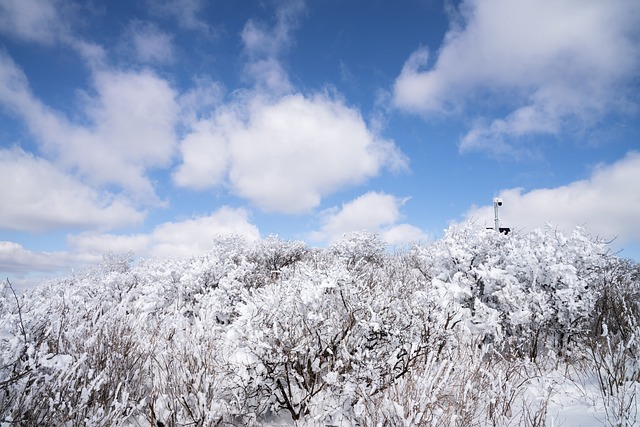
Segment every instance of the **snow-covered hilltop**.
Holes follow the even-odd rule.
[[[218,238],[207,255],[184,260],[154,260],[133,262],[127,257],[107,257],[102,265],[16,296],[6,281],[0,299],[0,424],[67,426],[140,425],[175,426],[244,425],[393,426],[632,425],[638,422],[640,307],[640,266],[609,254],[606,246],[578,229],[569,237],[550,229],[505,235],[468,224],[448,229],[443,239],[390,254],[375,234],[351,234],[327,249],[311,249],[301,242],[284,241],[271,237],[254,244],[238,238]]]

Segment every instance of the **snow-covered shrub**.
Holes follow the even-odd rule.
[[[378,349],[370,332],[380,329],[368,304],[371,294],[362,294],[354,283],[355,278],[341,264],[330,264],[324,269],[312,269],[307,265],[299,265],[295,274],[286,279],[278,281],[255,291],[252,296],[241,308],[241,314],[232,327],[233,340],[238,347],[233,357],[246,381],[242,388],[256,398],[255,407],[257,412],[277,412],[284,409],[296,420],[307,414],[315,396],[327,388],[339,396],[347,384],[355,382],[367,383],[372,388],[379,387],[384,380],[384,373],[375,369],[376,357],[370,357],[370,353]]]
[[[621,341],[628,342],[632,341],[632,336],[638,332],[640,317],[640,265],[632,263],[631,261],[610,257],[605,265],[598,270],[597,281],[592,284],[598,295],[598,299],[594,308],[595,313],[592,326],[592,337],[605,336],[615,337]]]
[[[106,257],[100,265],[17,296],[6,281],[0,294],[0,424],[57,425],[259,425],[271,420],[300,425],[542,425],[551,388],[545,379],[549,370],[579,362],[584,375],[599,375],[611,420],[623,420],[621,409],[637,401],[638,365],[639,266],[607,254],[606,246],[578,229],[568,237],[549,227],[529,233],[500,234],[471,224],[450,227],[442,239],[398,253],[388,252],[378,236],[362,233],[350,234],[327,249],[309,249],[304,243],[282,241],[274,237],[251,243],[239,237],[215,238],[208,254],[186,259],[134,260],[130,255]]]
[[[589,362],[588,369],[593,371],[598,381],[609,420],[612,425],[636,425],[640,420],[640,415],[638,395],[640,391],[640,266],[629,261],[611,257],[606,265],[598,271],[598,282],[594,284],[598,291],[598,299],[594,312],[590,342]]]
[[[342,251],[337,257],[334,247],[329,254],[313,252],[297,265],[295,271],[253,292],[240,307],[240,315],[233,323],[228,338],[238,347],[230,356],[243,380],[238,389],[253,402],[253,410],[257,415],[288,411],[294,420],[310,415],[315,419],[329,420],[341,413],[353,411],[353,405],[365,396],[380,393],[405,375],[411,375],[414,366],[423,362],[431,354],[441,357],[453,346],[458,314],[455,309],[441,310],[437,294],[430,289],[424,276],[408,268],[412,263],[406,259],[386,257],[376,249],[374,258],[368,249],[366,256],[354,255],[353,242],[347,242],[352,249],[344,257]]]
[[[468,224],[447,229],[444,237],[431,245],[417,249],[423,264],[421,270],[432,272],[432,286],[441,290],[442,297],[449,305],[454,304],[467,311],[465,321],[472,333],[482,335],[485,342],[494,342],[501,345],[505,351],[536,359],[537,355],[552,352],[567,354],[572,341],[589,332],[592,311],[599,293],[593,285],[599,266],[606,262],[606,248],[602,243],[591,239],[579,228],[568,238],[550,227],[523,235],[517,232],[506,235]]]
[[[11,397],[10,405],[2,404],[2,419],[29,425],[94,425],[122,422],[140,410],[141,399],[149,392],[145,387],[143,368],[147,355],[141,351],[134,329],[135,325],[127,316],[125,306],[114,304],[113,291],[105,295],[101,286],[90,286],[79,278],[71,281],[62,281],[44,286],[18,298],[11,309],[3,313],[2,374],[7,380],[3,381],[4,397]],[[13,314],[15,321],[10,320]]]
[[[370,264],[380,265],[384,258],[384,253],[386,245],[382,239],[378,235],[365,232],[352,232],[346,234],[340,239],[331,245],[328,251],[345,262],[348,268],[357,268],[359,265]]]
[[[162,422],[166,425],[214,425],[222,420],[228,419],[233,411],[229,403],[232,399],[228,394],[228,375],[231,371],[224,366],[220,357],[222,350],[221,332],[216,330],[205,319],[190,319],[177,313],[166,317],[158,324],[157,339],[154,345],[154,350],[147,373],[150,393],[148,410],[152,410],[152,418]]]
[[[476,346],[461,346],[452,351],[449,358],[441,359],[431,355],[413,370],[412,374],[401,378],[379,394],[368,396],[359,403],[354,411],[360,426],[377,426],[388,425],[409,427],[420,425],[455,427],[468,426],[508,426],[512,425],[545,426],[548,396],[539,399],[528,393],[530,387],[537,382],[537,366],[531,362],[518,359],[509,360],[490,350]]]
[[[276,236],[270,236],[259,242],[253,249],[249,255],[250,259],[258,265],[262,271],[262,273],[266,273],[266,277],[273,279],[278,278],[283,273],[283,269],[294,266],[297,262],[301,261],[308,250],[306,243],[299,241],[285,241],[280,239]]]

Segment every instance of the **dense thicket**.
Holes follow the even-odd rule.
[[[561,381],[596,378],[601,401],[593,404],[605,412],[604,422],[627,426],[637,421],[637,384],[640,379],[638,339],[640,331],[640,270],[637,264],[609,255],[606,244],[589,237],[579,228],[570,237],[551,229],[505,235],[468,224],[450,228],[440,240],[390,253],[376,235],[355,233],[326,249],[311,249],[301,242],[284,241],[271,237],[254,244],[237,237],[216,239],[209,254],[185,260],[133,260],[128,256],[108,256],[102,265],[17,295],[6,281],[0,299],[0,419],[1,425],[245,425],[284,422],[302,425],[458,425],[545,425],[551,396]]]

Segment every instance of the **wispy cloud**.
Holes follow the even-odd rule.
[[[174,62],[176,53],[174,48],[172,35],[162,30],[153,23],[136,20],[130,23],[127,30],[124,35],[123,43],[126,50],[130,50],[138,62],[145,64],[165,64]]]
[[[0,33],[23,40],[47,45],[51,45],[59,41],[62,38],[69,36],[69,29],[59,15],[61,10],[65,10],[65,2],[54,0],[5,0],[0,3]]]
[[[85,60],[89,66],[103,65],[105,60],[105,51],[101,46],[77,36],[74,29],[81,21],[81,12],[89,14],[90,7],[84,4],[63,0],[5,0],[0,3],[0,33],[23,42],[34,43],[51,48],[59,46],[65,46],[73,50]]]
[[[245,78],[255,84],[257,89],[270,93],[281,94],[291,91],[292,87],[280,57],[294,42],[292,34],[299,24],[305,8],[303,0],[288,0],[279,4],[276,10],[276,20],[274,25],[270,26],[264,22],[252,19],[245,24],[241,36],[247,61],[245,68]]]
[[[275,16],[276,18],[274,26],[269,26],[265,23],[252,19],[246,23],[241,35],[245,50],[248,55],[253,58],[277,57],[293,43],[292,33],[297,29],[303,16],[305,8],[304,2],[300,0],[287,0],[278,4]]]
[[[158,15],[175,19],[180,27],[189,30],[195,31],[206,37],[211,38],[217,34],[217,29],[206,22],[201,16],[206,4],[205,0],[148,0],[147,3],[152,13]]]

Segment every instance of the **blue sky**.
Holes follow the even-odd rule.
[[[591,0],[532,1],[338,0],[294,1],[170,0],[84,1],[62,0],[0,0],[0,221],[0,272],[15,282],[26,284],[101,260],[103,253],[131,252],[142,257],[188,256],[205,252],[215,235],[235,233],[255,239],[273,234],[323,247],[351,230],[376,231],[391,245],[438,238],[449,224],[467,220],[493,225],[492,198],[502,197],[501,224],[526,231],[549,224],[568,233],[578,224],[597,237],[616,238],[612,246],[626,256],[640,260],[640,4],[634,0],[610,2]]]

